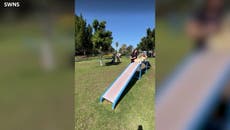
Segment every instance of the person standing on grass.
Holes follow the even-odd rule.
[[[146,68],[150,68],[151,66],[150,62],[148,61],[147,60],[148,57],[145,51],[144,53],[143,51],[142,56],[144,60],[143,63],[145,64]]]
[[[131,63],[135,61],[135,58],[136,60],[139,54],[137,49],[134,49],[131,55]]]
[[[118,53],[116,55],[117,62],[121,63],[120,62],[122,61],[120,59],[121,55],[122,54]]]

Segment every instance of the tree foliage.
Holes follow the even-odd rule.
[[[112,43],[113,38],[112,36],[112,32],[108,30],[106,30],[106,22],[104,21],[99,22],[98,20],[94,20],[91,26],[89,23],[87,26],[86,19],[85,21],[81,14],[80,16],[75,16],[75,51],[77,55],[84,55],[98,53],[105,52],[109,52],[114,50],[111,45]]]
[[[142,50],[143,51],[154,51],[155,47],[155,29],[151,30],[149,27],[146,31],[146,36],[144,36],[141,40],[141,41],[137,46],[137,48]]]
[[[94,20],[93,23],[94,33],[92,37],[92,41],[95,47],[95,49],[101,49],[99,50],[103,52],[107,52],[111,49],[112,39],[113,41],[112,32],[108,30],[106,30],[106,23],[105,21],[99,22],[98,20]]]
[[[115,44],[116,48],[116,52],[118,52],[119,43],[117,41]]]
[[[132,53],[133,47],[132,45],[127,46],[127,44],[122,44],[121,48],[120,46],[119,52],[123,55],[128,55]]]
[[[91,25],[87,24],[85,20],[83,19],[82,15],[78,16],[75,16],[75,50],[77,54],[85,54],[83,55],[89,54],[91,53],[93,49],[93,45],[91,40],[92,36],[92,30],[93,32]]]
[[[126,44],[122,44],[122,45],[119,50],[119,52],[123,55],[127,53],[127,49],[126,51],[127,47],[127,45]]]
[[[134,49],[132,45],[130,45],[126,48],[127,52],[127,53],[131,54],[133,50]]]

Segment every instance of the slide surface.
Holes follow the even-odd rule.
[[[102,96],[100,100],[102,103],[103,99],[105,99],[113,103],[113,108],[112,106],[113,110],[118,100],[122,93],[125,89],[128,84],[134,75],[137,70],[141,65],[141,63],[133,62],[134,63],[130,63],[128,66],[121,74],[111,85]]]
[[[215,103],[215,102],[223,89],[224,85],[227,81],[226,77],[228,77],[230,70],[229,60],[230,61],[229,55],[215,53],[213,52],[203,52],[192,55],[186,62],[183,66],[181,66],[179,71],[172,76],[172,80],[169,81],[158,94],[156,100],[156,130],[194,130],[199,124],[207,115]]]

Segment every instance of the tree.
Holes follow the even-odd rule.
[[[120,47],[119,51],[122,55],[126,55],[127,53],[127,45],[126,44],[122,44],[121,49]]]
[[[98,20],[95,19],[93,22],[93,27],[96,32],[98,29],[99,24]]]
[[[75,17],[75,47],[76,53],[80,54],[82,51],[83,46],[85,37],[85,32],[84,32],[86,24],[81,14],[80,17],[78,16]]]
[[[127,44],[122,44],[121,49],[120,47],[119,52],[123,55],[127,55],[132,53],[133,47],[132,45],[127,46]]]
[[[132,53],[133,47],[134,46],[130,45],[126,48],[127,53],[130,54]]]
[[[88,27],[86,21],[84,20],[82,15],[78,16],[76,16],[75,19],[76,19],[75,22],[75,50],[77,54],[81,54],[85,55],[87,54],[91,54],[93,49],[93,44],[91,38],[92,40],[92,30],[93,32],[91,25],[88,24]]]
[[[93,22],[92,25],[88,24],[87,26],[87,23],[84,19],[82,15],[78,16],[76,14],[75,19],[75,51],[76,55],[80,55],[97,54],[99,53],[100,54],[114,51],[114,48],[111,46],[113,38],[112,36],[112,32],[108,30],[106,30],[106,21],[103,21],[99,22],[96,18]]]
[[[92,41],[94,45],[95,49],[97,49],[97,50],[101,48],[100,52],[101,51],[104,52],[108,52],[110,50],[113,38],[112,36],[112,32],[108,30],[106,30],[106,23],[105,21],[99,22],[97,21],[99,20],[94,20],[93,25],[94,29],[94,33],[92,37]]]
[[[115,44],[116,48],[116,52],[118,52],[119,43],[117,41]]]
[[[88,54],[92,53],[93,49],[93,44],[91,38],[92,40],[92,28],[90,24],[88,24],[87,28],[86,26],[85,34],[85,38],[84,36],[85,40],[86,41],[84,41],[82,46],[84,47],[82,48],[84,52],[84,54],[85,56],[87,52]]]
[[[100,53],[100,65],[102,65],[102,61],[103,53],[104,53],[108,52],[112,50],[111,44],[112,44],[113,37],[112,36],[112,32],[108,30],[106,30],[106,23],[105,21],[99,22],[98,20],[94,20],[93,23],[94,33],[92,37],[92,42],[95,49],[96,50]]]
[[[154,51],[155,47],[155,30],[153,29],[152,31],[149,27],[146,31],[146,36],[141,39],[141,41],[137,46],[137,48],[142,50],[145,51]]]

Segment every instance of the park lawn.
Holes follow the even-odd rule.
[[[192,43],[191,42],[188,38],[185,33],[185,30],[183,25],[178,26],[172,26],[175,24],[170,24],[170,22],[166,19],[161,19],[159,18],[157,22],[156,34],[156,50],[157,54],[156,67],[157,67],[156,78],[157,87],[166,79],[167,79],[170,74],[175,71],[175,69],[184,59],[191,51],[192,47]],[[177,20],[180,21],[182,20]]]
[[[40,52],[39,47],[40,43],[43,43],[44,39],[46,40],[39,30],[38,23],[25,21],[15,23],[0,23],[0,37],[1,41],[0,50],[0,58],[1,62],[0,73],[1,71],[0,80],[1,84],[0,89],[0,101],[1,105],[0,118],[1,123],[0,128],[2,130],[12,129],[35,130],[40,129],[57,130],[70,129],[72,124],[71,114],[73,115],[72,107],[73,89],[73,78],[74,76],[69,66],[68,62],[70,58],[66,52],[68,46],[72,47],[72,35],[63,35],[62,31],[58,27],[54,37],[58,37],[59,39],[54,38],[55,41],[53,45],[55,48],[53,51],[58,58],[55,63],[57,68],[53,71],[47,72],[42,69],[40,62]]]
[[[99,97],[103,94],[105,90],[129,64],[129,59],[124,57],[121,64],[101,67],[98,60],[94,60],[79,62],[75,62],[75,108],[76,130],[137,130],[139,125],[145,130],[152,130],[154,127],[154,104],[155,82],[155,68],[153,67],[145,74],[143,75],[141,79],[136,81],[132,81],[133,85],[132,84],[128,86],[129,90],[118,104],[114,110],[112,110],[112,104],[106,101],[99,103]],[[155,59],[149,59],[152,66],[155,66]],[[104,61],[109,63],[109,60]]]

